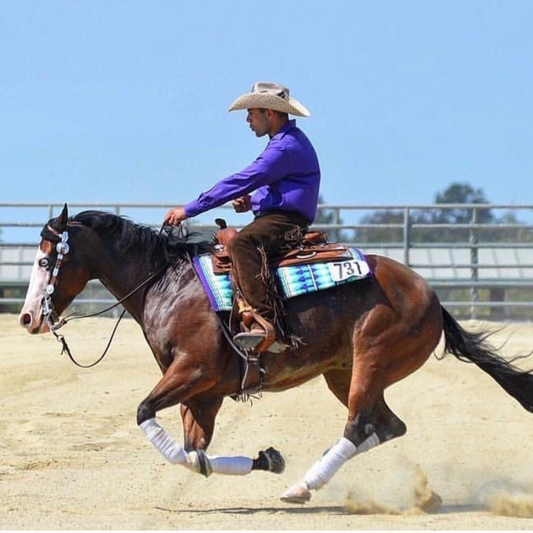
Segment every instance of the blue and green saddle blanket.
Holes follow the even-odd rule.
[[[286,299],[356,281],[372,276],[372,272],[363,253],[358,248],[348,248],[352,258],[345,257],[338,260],[280,267],[275,270],[275,275],[282,298]],[[230,311],[233,306],[233,293],[229,274],[214,274],[211,254],[207,253],[193,257],[194,265],[212,306],[215,311]]]

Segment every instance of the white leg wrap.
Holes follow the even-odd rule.
[[[356,454],[363,453],[380,444],[380,442],[378,437],[376,433],[373,433],[373,434],[357,447]]]
[[[187,460],[187,454],[183,448],[157,423],[155,417],[142,423],[140,427],[145,433],[148,438],[159,452],[172,464],[184,464]]]
[[[330,481],[333,476],[341,467],[344,463],[357,454],[366,451],[379,444],[379,437],[374,433],[357,448],[353,443],[344,437],[327,452],[320,460],[316,462],[306,474],[303,480],[308,489],[313,490],[317,490],[321,488]]]
[[[343,437],[340,441],[327,451],[327,453],[318,461],[314,464],[304,477],[304,481],[308,488],[312,490],[318,490],[326,484],[346,461],[355,455],[356,451],[355,445],[350,441]]]
[[[229,475],[244,475],[249,474],[252,470],[253,460],[250,458],[242,456],[231,457],[215,456],[208,456],[208,459],[211,465],[213,473]]]

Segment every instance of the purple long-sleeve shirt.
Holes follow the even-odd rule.
[[[314,149],[308,138],[296,125],[296,120],[289,120],[277,134],[272,137],[262,154],[250,165],[243,170],[222,180],[184,207],[188,217],[193,217],[244,195],[255,192],[252,196],[252,211],[256,214],[275,210],[298,212],[312,223],[316,215],[320,181],[320,171],[318,159]]]

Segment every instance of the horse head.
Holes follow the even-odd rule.
[[[30,277],[28,289],[23,307],[19,317],[20,324],[31,334],[45,333],[50,331],[50,327],[53,322],[68,306],[83,289],[91,277],[86,267],[78,260],[79,251],[75,242],[75,236],[83,228],[80,224],[69,220],[67,203],[58,217],[50,219],[41,232],[41,240],[38,247]]]

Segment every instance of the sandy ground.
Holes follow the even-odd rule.
[[[282,451],[288,461],[285,473],[279,476],[256,471],[245,477],[213,476],[207,479],[165,462],[137,428],[135,420],[136,406],[157,382],[160,373],[137,326],[131,320],[122,323],[108,358],[94,369],[81,371],[60,354],[60,346],[51,335],[31,337],[18,327],[15,315],[0,315],[0,528],[5,529],[327,529],[533,529],[533,418],[478,368],[449,357],[442,361],[433,358],[418,372],[392,388],[388,394],[389,404],[409,426],[407,435],[351,460],[324,490],[314,494],[312,502],[302,507],[283,504],[278,498],[342,434],[346,413],[319,378],[293,391],[266,395],[252,406],[227,400],[222,408],[210,454],[254,456],[259,450],[272,445]],[[87,363],[100,353],[115,322],[108,319],[89,319],[69,324],[63,331],[78,358]],[[495,337],[497,343],[512,335],[503,350],[506,355],[530,350],[533,338],[531,324],[512,325]],[[160,419],[169,432],[181,441],[181,424],[177,408],[160,414]],[[443,504],[430,512],[423,511],[423,502],[432,496]],[[480,327],[478,323],[465,323],[468,328]]]

